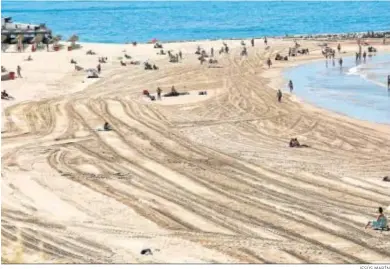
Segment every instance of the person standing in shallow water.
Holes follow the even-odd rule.
[[[339,60],[339,62],[340,70],[342,68],[343,60],[341,57]]]
[[[388,88],[390,91],[390,76],[389,74],[387,78],[389,79],[387,79],[388,83]]]
[[[290,93],[292,93],[293,89],[293,84],[292,80],[289,80],[288,86],[290,90]]]
[[[280,89],[279,89],[277,93],[278,102],[281,102],[282,98],[282,93]]]

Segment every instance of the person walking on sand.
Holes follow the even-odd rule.
[[[182,53],[180,49],[179,54],[180,59],[182,59]]]
[[[277,97],[279,104],[281,102],[282,98],[282,91],[279,89],[277,93]]]
[[[214,48],[212,46],[211,50],[210,55],[211,53],[211,57],[214,57]]]
[[[49,50],[49,44],[47,42],[46,46],[48,52]]]
[[[264,43],[267,47],[267,45],[268,44],[267,37],[264,37]]]
[[[21,72],[21,68],[19,64],[17,67],[17,73],[18,77],[22,78]]]
[[[160,87],[158,87],[157,90],[157,96],[160,101],[161,99],[161,95],[162,91]]]
[[[292,93],[293,89],[293,84],[292,80],[289,80],[288,86],[290,90],[290,93]]]
[[[268,58],[267,63],[268,67],[270,68],[272,64],[272,62],[270,58]]]
[[[337,47],[337,48],[339,55],[341,51],[341,47],[340,42]]]
[[[254,37],[253,39],[252,37],[251,42],[252,47],[254,47],[255,43]]]
[[[97,70],[100,75],[101,72],[101,66],[100,62],[97,66]]]

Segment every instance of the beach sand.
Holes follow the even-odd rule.
[[[2,54],[2,65],[14,72],[20,64],[23,77],[10,81],[2,81],[0,86],[16,99],[2,102],[2,260],[30,262],[167,263],[365,263],[390,261],[390,246],[389,233],[364,230],[365,223],[376,217],[378,206],[389,207],[390,185],[381,179],[390,172],[390,126],[356,120],[306,104],[287,92],[281,73],[285,68],[323,58],[317,41],[300,41],[301,45],[310,49],[310,55],[296,57],[287,62],[275,62],[270,70],[265,65],[266,58],[280,51],[285,56],[293,41],[269,39],[269,49],[258,39],[253,49],[247,41],[249,57],[240,57],[240,41],[229,40],[230,54],[217,55],[223,41],[206,41],[163,44],[165,49],[184,52],[181,63],[168,63],[168,56],[160,56],[151,44],[128,45],[84,44],[82,49],[73,51],[12,53],[12,47]],[[191,95],[166,98],[152,102],[140,94],[147,88],[153,95],[158,85],[166,94],[174,84],[178,91],[190,91]],[[198,44],[208,51],[213,46],[221,68],[208,68],[208,64],[200,65],[194,52]],[[87,80],[85,71],[77,72],[69,60],[73,58],[83,68],[96,68],[98,57],[108,57],[108,64],[102,64],[102,78]],[[122,67],[119,62],[125,51],[137,61],[149,60],[159,66],[159,71],[145,71],[143,65]],[[343,58],[357,51],[356,41],[342,41]],[[312,148],[288,148],[290,137],[295,137]],[[96,132],[107,120],[115,130],[110,132]],[[277,103],[275,90],[280,87],[285,91],[282,103]],[[154,255],[140,255],[143,248],[150,248]],[[390,51],[390,46],[378,46],[379,51]],[[98,55],[85,55],[88,49],[94,50]],[[22,61],[32,54],[33,62]],[[207,90],[207,95],[197,95],[200,90]],[[329,43],[334,49],[338,43]]]

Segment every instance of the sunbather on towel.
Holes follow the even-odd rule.
[[[366,226],[365,228],[371,227],[371,228],[375,230],[384,229],[389,229],[387,222],[387,218],[386,217],[383,213],[383,208],[381,207],[379,207],[378,212],[379,212],[379,216],[378,216],[376,221],[369,221]]]
[[[104,126],[103,127],[105,131],[109,131],[113,129],[112,128],[108,122],[105,122]]]

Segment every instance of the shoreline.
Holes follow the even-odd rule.
[[[375,120],[371,120],[359,119],[357,116],[349,115],[343,112],[334,110],[330,108],[321,107],[321,106],[317,104],[312,100],[313,101],[306,100],[299,94],[294,93],[294,99],[295,99],[301,103],[304,103],[315,107],[318,109],[334,113],[341,116],[368,123],[383,125],[387,127],[390,127],[390,122],[379,122]],[[324,58],[320,58],[316,60],[304,61],[296,65],[288,67],[282,70],[280,74],[285,78],[286,78],[286,72],[303,65],[319,62]],[[353,60],[355,56],[351,55],[345,55],[347,56],[342,58],[346,61],[348,57],[349,59],[347,60]],[[380,55],[386,57],[390,56],[390,51],[387,51],[383,53]],[[378,84],[372,81],[365,80],[366,81],[373,85],[378,86]],[[285,79],[284,86],[287,85],[287,79]],[[283,84],[280,84],[279,87],[283,87]],[[379,88],[382,88],[382,84],[380,84]],[[359,78],[359,79],[364,80],[364,79],[360,77]],[[331,86],[328,90],[332,90]],[[378,58],[378,55],[373,56]],[[384,90],[387,91],[386,87]]]
[[[387,207],[389,185],[380,179],[389,171],[390,127],[361,121],[309,105],[286,93],[281,104],[277,101],[275,89],[285,84],[282,73],[286,68],[322,59],[320,42],[301,41],[302,48],[310,48],[310,54],[290,58],[286,62],[273,60],[276,53],[287,54],[292,41],[268,39],[270,48],[257,39],[255,47],[248,46],[248,57],[241,55],[241,41],[225,40],[231,49],[228,54],[215,54],[221,68],[209,68],[208,63],[201,65],[195,52],[198,44],[208,52],[213,47],[217,53],[222,41],[204,41],[164,44],[164,50],[183,51],[183,60],[171,64],[167,55],[158,55],[152,45],[82,43],[81,50],[48,52],[2,53],[2,64],[11,70],[21,64],[23,77],[0,83],[16,100],[2,102],[5,119],[2,129],[2,219],[4,259],[11,260],[16,249],[28,238],[35,249],[25,245],[24,262],[129,263],[210,263],[302,263],[342,263],[387,261],[390,256],[383,234],[364,228],[379,206]],[[190,92],[187,96],[166,97],[153,102],[141,94],[146,88],[153,96],[158,86],[167,94],[173,85],[180,92]],[[95,68],[99,57],[107,57],[99,79],[87,79],[85,71],[76,71],[70,60],[85,68]],[[125,53],[131,55],[131,60],[148,61],[159,66],[159,70],[145,70],[143,65],[120,65]],[[356,41],[341,41],[346,56],[356,51]],[[310,148],[290,148],[288,143],[293,136]],[[106,121],[114,128],[111,132],[98,130]],[[141,249],[153,249],[153,255],[140,255]],[[273,65],[269,70],[265,62],[271,56]],[[378,46],[379,51],[390,50],[390,46]],[[87,50],[93,50],[97,55],[86,55]],[[24,60],[31,53],[33,61]],[[206,90],[208,95],[199,95]]]
[[[339,119],[355,124],[360,124],[365,127],[371,128],[389,134],[390,132],[390,124],[386,123],[382,123],[359,119],[355,118],[339,112],[317,106],[318,105],[306,101],[297,95],[284,91],[284,95],[287,95],[292,102],[295,102],[301,105],[308,111],[313,113],[317,113],[326,114],[330,117],[335,119]],[[288,65],[278,70],[277,74],[272,76],[278,81],[276,83],[270,82],[268,85],[276,91],[279,88],[285,90],[288,82],[284,74],[288,69],[297,67],[303,65],[324,60],[323,56],[319,56],[309,60],[305,59],[303,60],[299,59],[292,64],[288,64]],[[346,57],[353,57],[354,51],[349,53],[345,54]],[[390,46],[385,53],[390,55]],[[270,72],[265,71],[265,75]],[[282,79],[277,79],[278,76]]]
[[[289,40],[293,39],[315,41],[315,40],[322,41],[334,42],[339,41],[347,41],[356,40],[360,35],[362,39],[370,39],[382,41],[385,35],[387,40],[390,45],[390,30],[382,30],[380,31],[375,31],[374,30],[375,34],[379,34],[382,36],[374,37],[367,36],[367,32],[357,32],[335,33],[330,33],[308,34],[301,34],[278,36],[267,36],[268,39],[285,40]],[[253,37],[244,37],[214,38],[196,39],[174,40],[158,40],[159,42],[164,44],[185,43],[205,42],[212,41],[228,41],[249,40],[253,38],[256,40],[262,40],[265,36],[253,36]],[[132,43],[134,41],[130,41],[123,43],[106,43],[92,41],[90,42],[81,42],[88,44],[125,44],[127,45]],[[147,42],[137,42],[137,44],[152,44],[150,40]]]

